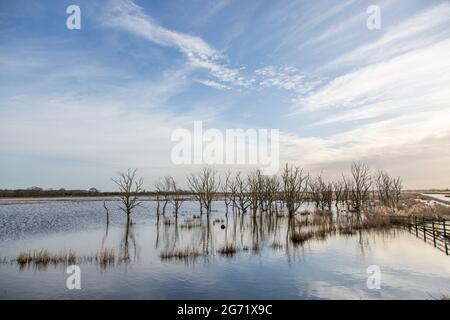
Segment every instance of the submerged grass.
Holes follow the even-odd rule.
[[[16,258],[10,261],[18,264],[22,267],[30,266],[43,267],[50,265],[54,265],[63,264],[63,265],[80,263],[85,262],[94,262],[99,264],[102,266],[111,265],[118,261],[119,261],[113,249],[103,249],[95,254],[91,255],[77,256],[75,251],[69,249],[56,253],[52,253],[45,249],[32,251],[30,250],[21,252]],[[6,257],[2,259],[6,262]]]
[[[313,238],[314,236],[314,232],[312,231],[299,231],[297,232],[293,232],[291,236],[291,240],[294,245],[302,245],[307,241]]]
[[[282,243],[278,242],[274,242],[269,246],[274,250],[280,250],[284,249],[284,245]]]
[[[181,230],[182,229],[185,229],[190,230],[190,229],[202,227],[202,224],[201,223],[193,222],[186,222],[180,225]]]
[[[99,264],[103,266],[114,265],[114,264],[116,260],[116,256],[113,249],[104,249],[100,251],[100,253],[96,256]]]
[[[201,252],[195,249],[191,248],[186,248],[184,249],[177,249],[170,251],[161,252],[160,255],[160,259],[164,261],[165,260],[178,260],[187,261],[195,259],[203,255]]]
[[[20,253],[16,260],[18,264],[23,266],[29,264],[42,265],[55,264],[71,264],[76,263],[77,259],[74,251],[70,250],[62,251],[58,253],[51,253],[46,249],[42,249],[39,251],[24,251]]]
[[[225,256],[232,256],[236,254],[238,250],[236,246],[233,244],[226,244],[221,248],[217,250],[218,253]]]

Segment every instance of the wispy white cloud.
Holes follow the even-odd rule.
[[[179,48],[182,52],[189,56],[199,57],[201,59],[216,59],[221,57],[220,53],[211,47],[201,38],[178,32],[160,26],[149,16],[145,13],[143,8],[137,5],[132,0],[113,0],[108,13],[107,19],[104,20],[105,24],[126,29],[144,37],[151,41],[163,46],[167,46]]]
[[[301,94],[305,94],[309,92],[318,85],[320,84],[321,80],[312,80],[308,79],[307,75],[296,68],[291,66],[285,67],[269,66],[255,70],[255,73],[258,77],[260,87],[274,87],[291,91]]]
[[[447,57],[450,47],[450,39],[425,48],[413,51],[386,61],[370,65],[336,78],[326,85],[306,96],[299,98],[297,102],[297,107],[313,110],[324,109],[333,109],[332,113],[338,113],[350,107],[356,119],[361,118],[355,110],[367,110],[367,118],[397,110],[412,112],[419,108],[446,107],[450,99],[450,92],[447,87],[450,82],[450,63]],[[339,120],[352,120],[350,112],[348,117]]]
[[[450,128],[449,123],[450,109],[445,109],[438,112],[433,111],[416,114],[407,114],[394,118],[363,125],[326,137],[302,137],[292,134],[283,134],[281,139],[285,158],[297,159],[301,163],[309,165],[326,164],[340,162],[348,162],[357,159],[374,159],[381,157],[388,161],[392,158],[406,156],[417,156],[432,151],[429,155],[442,156],[444,153],[450,155],[450,151],[442,147],[450,142]],[[440,140],[439,144],[431,143]]]
[[[450,159],[450,152],[446,146],[450,144],[450,61],[447,56],[450,51],[450,4],[444,3],[418,14],[386,32],[378,41],[360,46],[333,62],[337,67],[340,63],[359,67],[338,75],[326,84],[315,88],[307,94],[299,95],[292,108],[301,116],[307,115],[314,120],[310,123],[316,130],[324,128],[331,133],[318,136],[300,136],[293,134],[284,134],[282,139],[286,158],[299,159],[301,163],[312,165],[327,165],[351,161],[355,159],[364,159],[368,161],[384,161],[390,165],[396,164],[399,170],[409,161],[414,161],[415,167],[432,159],[442,171],[442,159]],[[438,178],[434,169],[435,183],[445,187],[445,179]],[[425,167],[416,169],[424,180],[426,170],[431,170]],[[408,176],[414,178],[410,171]]]
[[[195,81],[204,85],[210,87],[217,89],[225,90],[229,90],[232,88],[230,87],[215,81],[206,79],[196,79]]]
[[[359,33],[368,31],[366,28],[366,21],[368,16],[366,10],[358,10],[356,13],[335,23],[333,23],[324,30],[317,34],[313,34],[311,38],[301,45],[302,48],[310,46],[314,46],[318,45],[322,47],[327,47],[336,45],[336,43],[340,42],[344,39],[350,38],[354,38],[356,29]],[[377,3],[377,5],[383,12],[396,2],[394,0],[387,0]]]
[[[444,2],[438,5],[407,19],[392,27],[387,27],[385,33],[380,39],[361,46],[343,55],[324,65],[321,69],[339,68],[346,66],[359,66],[385,60],[415,49],[421,48],[447,38],[450,34],[450,2]]]
[[[143,8],[137,5],[131,0],[115,0],[104,20],[105,25],[121,28],[141,36],[159,45],[177,48],[182,53],[186,56],[190,66],[201,68],[206,70],[219,81],[227,84],[227,86],[241,86],[248,87],[251,82],[241,75],[238,69],[228,67],[222,62],[224,55],[199,37],[171,30],[163,27],[156,23],[150,16],[145,13]]]

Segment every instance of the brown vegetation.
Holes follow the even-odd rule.
[[[186,248],[184,249],[178,249],[170,251],[162,252],[160,254],[160,259],[164,261],[165,260],[180,260],[187,261],[195,259],[203,255],[203,254],[195,249],[191,248]]]
[[[70,264],[74,264],[84,262],[95,262],[103,266],[113,264],[118,260],[113,249],[103,249],[99,252],[93,255],[77,256],[73,250],[67,250],[56,253],[51,253],[46,249],[42,249],[38,251],[32,251],[30,250],[21,252],[12,262],[16,262],[22,267],[31,265],[39,267],[46,267],[47,265]],[[5,262],[6,258],[4,258]]]
[[[237,253],[238,250],[234,244],[227,244],[221,248],[217,250],[218,253],[225,256],[232,256]]]

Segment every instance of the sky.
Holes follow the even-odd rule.
[[[113,190],[112,176],[128,168],[138,168],[147,189],[152,189],[155,181],[168,173],[181,180],[187,173],[199,170],[201,166],[176,165],[171,162],[172,133],[181,127],[192,131],[194,121],[202,121],[205,129],[262,128],[280,130],[280,162],[290,162],[333,179],[348,171],[351,161],[365,161],[373,170],[382,169],[395,176],[402,176],[405,188],[450,188],[450,2],[442,0],[326,1],[248,1],[226,0],[159,1],[119,0],[89,1],[12,1],[0,0],[0,188],[26,188],[31,186]],[[81,9],[81,30],[68,30],[66,8],[74,3]],[[381,14],[380,29],[367,29],[367,7],[377,4]]]

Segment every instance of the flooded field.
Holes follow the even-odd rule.
[[[298,214],[294,222],[285,215],[247,214],[238,216],[230,210],[226,216],[224,202],[214,202],[212,216],[200,215],[197,202],[184,202],[177,219],[169,212],[157,219],[155,201],[145,201],[133,214],[133,224],[127,228],[125,215],[119,210],[119,202],[110,199],[105,203],[110,212],[110,224],[106,226],[106,214],[101,199],[77,201],[44,201],[10,202],[0,206],[0,298],[55,299],[121,298],[128,299],[375,299],[434,299],[450,292],[450,258],[406,231],[390,228],[371,230],[344,230],[331,220],[320,228],[315,227],[314,220],[329,218]],[[66,286],[66,263],[19,264],[16,260],[21,252],[38,251],[43,249],[55,254],[70,251],[76,256],[81,272],[81,290],[68,290]],[[381,272],[381,289],[368,288],[369,266],[377,266]],[[105,250],[114,254],[112,259],[104,262],[92,258]],[[313,207],[304,204],[299,213]]]

